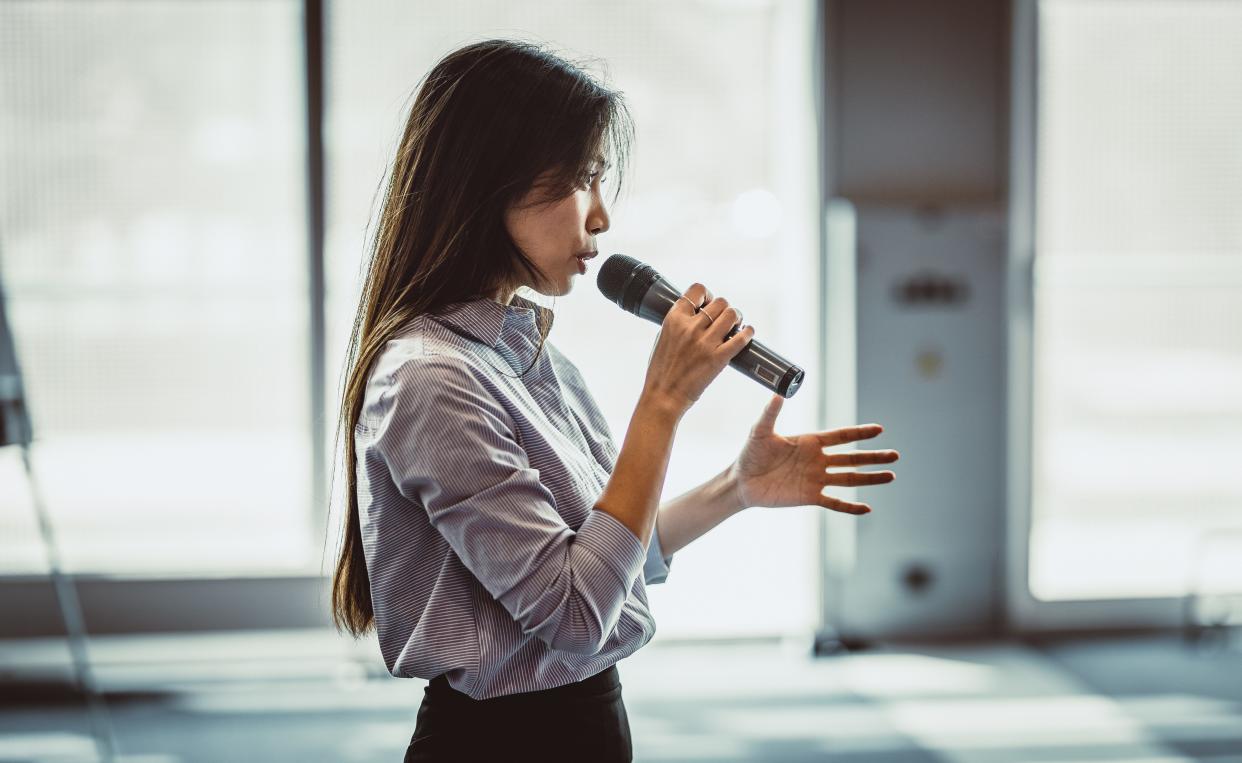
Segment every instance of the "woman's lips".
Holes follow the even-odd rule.
[[[580,274],[585,274],[587,269],[586,266],[586,261],[596,256],[597,252],[582,253],[584,254],[575,255],[578,265]]]

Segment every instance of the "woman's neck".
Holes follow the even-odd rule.
[[[505,286],[494,291],[491,295],[491,299],[503,305],[510,305],[517,290],[517,288]]]

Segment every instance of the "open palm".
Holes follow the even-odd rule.
[[[876,437],[884,428],[876,423],[792,436],[776,434],[773,428],[785,398],[774,394],[751,431],[740,455],[730,468],[736,481],[738,496],[744,507],[758,506],[769,507],[816,505],[845,513],[864,514],[871,510],[866,504],[849,502],[821,493],[824,487],[830,485],[853,487],[888,483],[896,478],[892,471],[866,473],[855,471],[829,471],[829,469],[896,462],[900,456],[896,450],[866,451],[826,454],[824,448]]]

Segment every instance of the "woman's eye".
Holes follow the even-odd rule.
[[[602,175],[601,171],[590,171],[583,173],[580,177],[580,181],[581,187],[587,190],[591,189],[594,182],[598,177],[598,182],[602,184],[606,182],[607,178]]]

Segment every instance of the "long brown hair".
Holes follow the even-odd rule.
[[[549,203],[575,192],[596,155],[607,155],[615,167],[614,202],[633,136],[633,125],[620,93],[603,86],[577,66],[535,44],[509,40],[487,40],[458,49],[438,61],[419,86],[390,170],[346,355],[344,386],[335,437],[343,441],[347,504],[343,536],[332,585],[332,615],[337,628],[358,637],[372,630],[374,613],[360,527],[354,439],[370,368],[390,337],[414,317],[456,303],[488,296],[522,283],[543,283],[543,274],[513,241],[504,224],[504,214],[544,177],[546,192],[538,195]],[[550,326],[539,326],[545,340]]]

